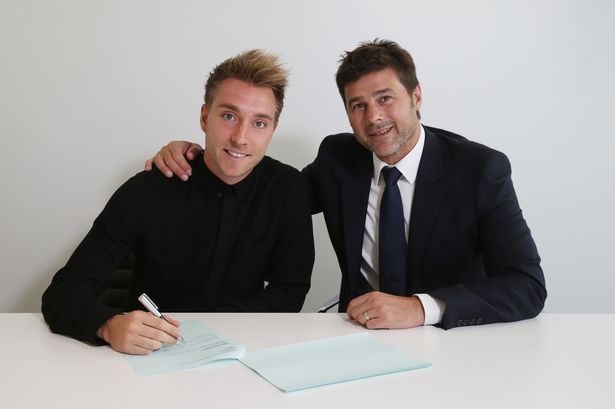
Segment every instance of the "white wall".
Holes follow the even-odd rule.
[[[424,95],[423,123],[457,132],[508,153],[513,165],[513,177],[522,208],[539,247],[549,291],[547,312],[615,311],[613,253],[614,207],[612,111],[615,97],[614,2],[604,1],[462,1],[413,2],[405,0],[347,1],[164,1],[0,0],[0,188],[1,195],[0,229],[0,312],[38,311],[41,295],[56,270],[63,265],[115,188],[124,180],[142,169],[143,162],[170,138],[204,139],[197,122],[203,83],[213,65],[245,49],[259,47],[279,53],[293,70],[285,110],[269,153],[300,168],[312,160],[324,135],[349,130],[333,79],[339,55],[364,40],[378,37],[396,40],[414,55]],[[316,219],[317,262],[306,309],[310,311],[337,291],[340,273],[320,217]]]

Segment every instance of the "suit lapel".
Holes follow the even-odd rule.
[[[442,147],[436,136],[425,128],[425,144],[418,170],[412,206],[408,245],[409,249],[409,260],[415,273],[411,278],[416,281],[416,273],[418,265],[437,214],[441,206],[444,195],[444,172]]]
[[[356,155],[352,170],[345,179],[342,188],[343,211],[345,248],[345,253],[347,258],[348,276],[350,288],[359,290],[365,288],[366,284],[364,279],[360,273],[361,257],[366,215],[370,189],[371,178],[373,175],[373,162],[370,152],[361,147],[360,153]]]

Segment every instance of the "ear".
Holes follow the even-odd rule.
[[[422,103],[422,91],[419,83],[415,88],[412,93],[412,100],[417,111],[421,109],[420,108]]]
[[[203,104],[201,107],[200,121],[201,129],[206,133],[207,122],[208,114],[208,110],[206,104]]]

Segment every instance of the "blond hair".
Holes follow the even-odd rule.
[[[235,78],[249,83],[255,86],[268,88],[273,91],[276,101],[276,110],[275,121],[277,123],[283,107],[285,90],[288,82],[288,70],[283,67],[279,61],[277,56],[259,49],[252,49],[241,53],[234,57],[229,58],[215,67],[209,75],[205,85],[205,95],[204,100],[207,105],[211,105],[218,88],[223,81],[229,78]]]

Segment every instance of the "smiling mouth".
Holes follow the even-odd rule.
[[[378,137],[383,136],[387,134],[391,131],[393,127],[391,125],[390,127],[382,128],[376,130],[371,132],[369,132],[369,136],[374,137]]]
[[[228,155],[234,158],[239,159],[249,156],[251,156],[247,154],[238,152],[227,149],[223,149]]]

